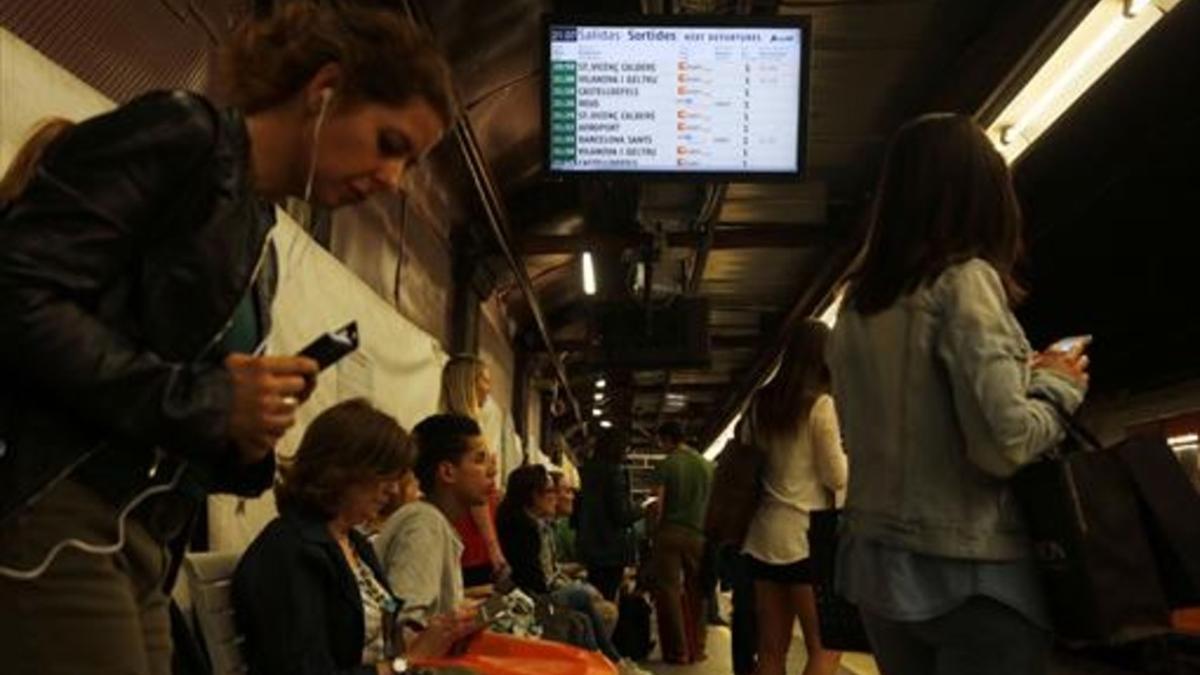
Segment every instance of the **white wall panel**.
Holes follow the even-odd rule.
[[[361,345],[358,352],[322,374],[313,397],[300,409],[298,425],[282,439],[277,451],[284,458],[293,454],[306,425],[322,411],[343,399],[364,395],[408,429],[436,410],[441,369],[447,357],[436,339],[400,315],[369,286],[305,234],[280,210],[279,225],[273,233],[280,256],[280,283],[273,311],[274,327],[268,341],[270,353],[295,354],[318,335],[352,320],[358,321]],[[210,542],[214,550],[242,550],[276,513],[273,499],[269,494],[251,501],[224,496],[210,497]]]
[[[111,109],[113,102],[64,69],[9,31],[0,27],[0,167],[6,167],[34,123],[48,116],[58,116],[78,121]]]

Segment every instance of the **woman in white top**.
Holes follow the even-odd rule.
[[[808,320],[797,331],[774,378],[757,393],[743,431],[766,456],[762,499],[750,526],[743,548],[754,581],[759,633],[758,675],[783,675],[795,619],[799,617],[808,655],[804,675],[831,674],[837,672],[841,654],[821,647],[810,569],[807,536],[810,510],[833,507],[835,492],[846,486],[848,470],[847,459],[842,450],[836,414],[830,393],[831,377],[823,356],[830,329],[820,322]]]

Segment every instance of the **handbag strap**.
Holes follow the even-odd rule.
[[[748,444],[757,449],[758,445],[757,419],[757,395],[752,400],[749,406],[743,415],[745,425],[744,429],[739,429],[735,436],[739,443]]]
[[[1056,414],[1066,433],[1078,449],[1090,448],[1094,450],[1103,450],[1103,445],[1091,431],[1079,421],[1077,417],[1065,409],[1059,402],[1040,392],[1030,393],[1030,398],[1047,403]]]

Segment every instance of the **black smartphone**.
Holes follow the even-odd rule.
[[[494,622],[506,616],[510,613],[509,604],[505,595],[494,595],[480,606],[476,624],[480,629],[485,628]]]
[[[320,336],[301,351],[298,355],[314,359],[318,363],[320,370],[324,370],[358,348],[359,344],[359,339],[356,321],[351,322],[336,330],[328,332]]]

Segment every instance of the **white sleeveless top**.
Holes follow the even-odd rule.
[[[830,395],[822,395],[814,403],[794,437],[772,438],[757,433],[755,440],[767,454],[763,479],[763,496],[752,520],[743,547],[744,552],[765,563],[774,564],[790,564],[806,559],[809,554],[807,535],[810,510],[832,507],[829,492],[843,489],[847,483],[848,465],[841,441],[834,401]]]

